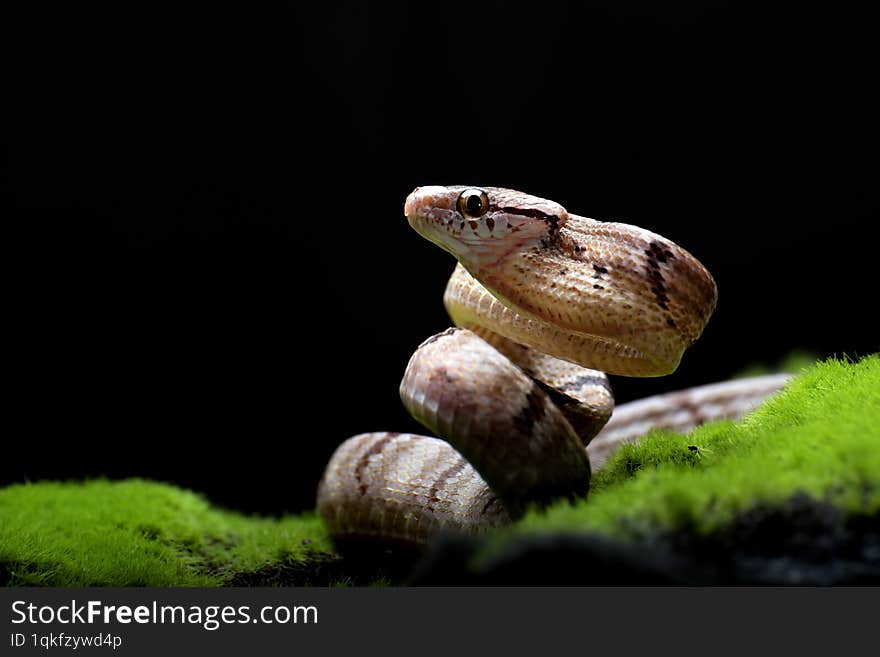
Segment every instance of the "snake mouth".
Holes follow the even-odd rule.
[[[478,235],[468,236],[468,221],[458,213],[455,206],[456,192],[444,186],[424,186],[417,188],[407,197],[404,208],[404,214],[412,229],[424,238],[438,246],[460,260],[468,263],[481,258],[481,240]]]

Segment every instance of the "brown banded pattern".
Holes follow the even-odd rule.
[[[679,428],[717,417],[740,414],[781,385],[778,381],[667,395],[640,408],[610,419],[614,399],[605,372],[634,376],[657,376],[673,372],[686,348],[699,337],[714,308],[717,294],[713,278],[690,253],[655,233],[623,223],[601,222],[570,214],[557,203],[504,188],[419,187],[407,198],[404,214],[418,233],[453,254],[459,261],[447,285],[443,303],[456,326],[427,339],[413,354],[400,385],[401,398],[409,413],[441,438],[383,432],[354,436],[335,451],[319,484],[317,509],[332,536],[338,540],[423,545],[441,530],[472,533],[503,525],[522,514],[528,506],[587,495],[593,457],[598,464],[619,443],[633,440],[646,428],[638,418]]]

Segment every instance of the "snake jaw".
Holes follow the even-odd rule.
[[[568,214],[562,206],[551,201],[499,188],[482,188],[427,186],[417,188],[408,196],[404,208],[406,217],[412,228],[421,235],[450,253],[472,272],[496,266],[512,254],[538,245],[555,236],[568,219]],[[486,204],[480,213],[467,216],[463,214],[460,201],[463,193],[480,192],[485,196]]]

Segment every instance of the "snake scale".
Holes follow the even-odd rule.
[[[700,336],[716,305],[717,286],[706,268],[685,250],[654,232],[623,223],[603,222],[571,214],[555,202],[508,189],[428,186],[415,189],[407,198],[403,212],[412,228],[459,260],[444,293],[444,304],[455,326],[424,341],[411,357],[399,389],[406,410],[440,438],[393,432],[366,433],[349,438],[334,452],[318,485],[317,510],[334,540],[422,546],[441,530],[474,533],[510,523],[531,506],[587,496],[591,473],[616,447],[657,426],[685,430],[711,418],[739,416],[785,384],[781,375],[711,385],[645,399],[615,408],[607,373],[630,376],[662,376],[675,370],[685,350]]]

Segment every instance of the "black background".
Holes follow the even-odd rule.
[[[721,292],[717,312],[676,373],[663,379],[614,380],[618,401],[727,377],[751,362],[775,362],[795,348],[855,355],[877,350],[876,293],[880,209],[876,21],[864,2],[742,10],[737,3],[608,2],[419,4],[413,5],[302,3],[204,5],[40,3],[10,22],[6,181],[7,322],[11,391],[2,482],[92,476],[142,476],[181,483],[229,507],[271,513],[312,507],[317,479],[333,448],[348,435],[370,430],[417,430],[398,402],[397,386],[410,353],[419,342],[448,325],[440,299],[452,259],[411,231],[402,216],[404,198],[416,185],[455,183],[512,187],[557,200],[573,213],[645,226],[686,247],[713,272]]]

